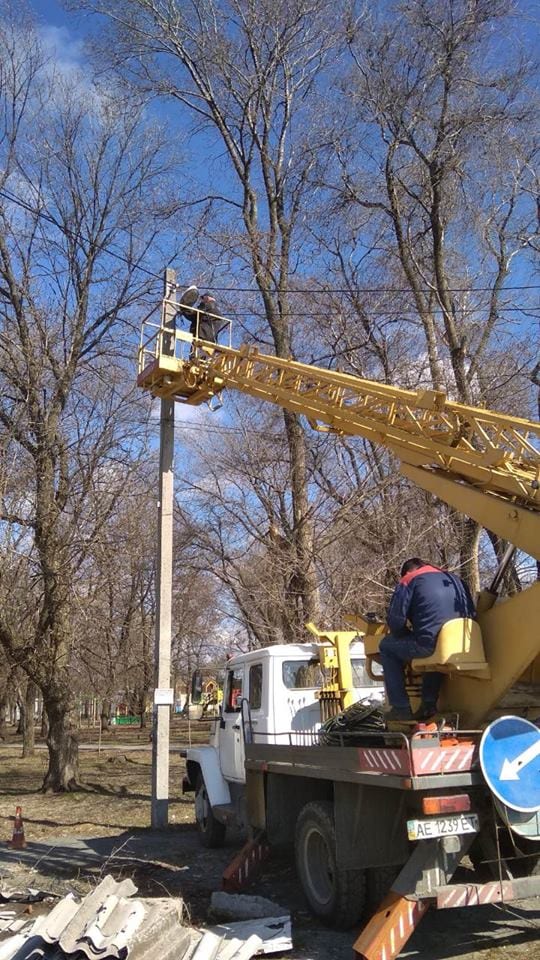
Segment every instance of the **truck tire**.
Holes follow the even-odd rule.
[[[386,865],[366,869],[366,881],[367,885],[366,898],[366,915],[369,917],[376,911],[382,901],[389,892],[393,883],[402,867],[395,865]]]
[[[295,836],[295,855],[297,871],[305,895],[311,910],[323,923],[336,929],[348,929],[357,923],[365,908],[366,879],[364,870],[343,870],[337,862],[335,833],[332,802],[313,801],[304,806],[297,820]]]
[[[196,779],[195,797],[195,812],[196,822],[200,841],[206,848],[215,848],[221,846],[225,840],[226,826],[214,817],[203,777],[200,771]]]

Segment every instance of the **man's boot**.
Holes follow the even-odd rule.
[[[388,711],[384,713],[384,717],[385,721],[408,721],[413,719],[413,714],[410,707],[398,708],[400,707],[391,707]]]
[[[426,703],[422,702],[419,707],[414,713],[414,719],[420,721],[427,720],[436,715],[437,711],[437,705],[432,703]]]

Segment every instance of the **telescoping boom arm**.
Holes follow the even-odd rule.
[[[364,438],[391,450],[400,461],[400,472],[426,490],[536,559],[540,559],[540,423],[450,401],[443,392],[434,390],[409,390],[261,353],[254,347],[243,345],[239,349],[192,339],[191,335],[163,324],[143,326],[138,362],[138,385],[158,397],[172,397],[191,406],[210,401],[227,388],[277,405],[304,416],[314,429]],[[537,632],[524,626],[540,619],[540,582],[486,613],[482,628],[491,677],[489,685],[467,677],[453,678],[453,702],[460,686],[464,696],[458,696],[456,707],[468,714],[471,722],[479,719],[517,678],[532,664],[540,651]],[[163,317],[170,315],[170,303],[164,300]],[[465,710],[473,698],[477,710]],[[510,632],[505,641],[499,634]]]
[[[540,558],[540,423],[450,401],[443,392],[432,390],[409,390],[259,353],[257,348],[244,346],[238,349],[211,344],[199,348],[199,357],[182,358],[182,347],[190,335],[175,331],[176,348],[173,357],[162,352],[163,338],[156,327],[152,336],[140,346],[138,385],[159,397],[172,396],[186,404],[199,405],[229,388],[304,415],[314,429],[362,437],[391,450],[399,458],[403,474],[535,558]]]

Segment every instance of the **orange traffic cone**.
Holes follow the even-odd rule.
[[[24,831],[24,827],[22,815],[22,808],[17,805],[15,815],[12,840],[8,844],[14,849],[23,849],[26,845]]]

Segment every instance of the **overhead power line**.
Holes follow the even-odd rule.
[[[324,295],[331,294],[384,293],[411,294],[410,288],[377,287],[356,287],[352,289],[348,288],[330,287],[320,288],[316,287],[306,288],[293,288],[287,287],[285,293],[290,294],[320,294]],[[230,292],[259,293],[258,287],[219,287],[211,285],[213,292]],[[491,293],[492,287],[474,287],[447,287],[449,291],[455,293],[469,293],[484,292]],[[529,284],[525,285],[508,285],[503,287],[501,291],[526,290],[533,290],[540,289],[540,284]],[[420,288],[422,292],[434,293],[434,287]]]
[[[92,243],[101,251],[135,269],[140,271],[162,283],[161,275],[139,263],[133,261],[104,244],[99,243],[73,231],[63,224],[59,223],[50,213],[35,207],[20,197],[3,188],[0,191],[0,196],[30,213],[48,222],[61,232],[75,240],[82,240],[88,243]],[[411,294],[410,289],[401,287],[367,287],[350,288],[344,287],[324,287],[287,288],[287,294],[321,295],[344,294]],[[259,289],[255,287],[244,287],[234,286],[222,287],[211,284],[211,288],[214,292],[247,293],[260,293]],[[448,287],[449,291],[455,293],[491,293],[492,287],[472,287]],[[523,291],[540,289],[540,284],[518,284],[504,286],[502,291]],[[423,287],[422,292],[433,293],[433,287]],[[506,307],[500,309],[510,310],[519,308]],[[306,312],[306,316],[313,315]]]
[[[418,321],[418,316],[405,309],[401,311],[378,309],[368,309],[369,317],[377,316]],[[497,307],[497,313],[508,313],[519,312],[524,313],[534,318],[540,318],[540,313],[535,312],[530,305]],[[308,317],[313,318],[329,316],[330,310],[322,311],[306,311],[288,310],[287,315],[291,317]],[[226,312],[232,316],[237,318],[248,317],[257,317],[264,318],[265,314],[260,311],[239,311],[232,309]],[[474,307],[457,307],[456,312],[462,315],[472,315],[480,313],[483,308],[481,304]]]
[[[158,274],[139,263],[135,263],[128,258],[118,253],[107,246],[73,231],[64,225],[60,223],[50,214],[45,211],[34,207],[21,198],[9,193],[4,189],[0,189],[0,196],[30,213],[50,223],[67,236],[75,240],[82,240],[87,243],[91,243],[98,249],[112,257],[124,263],[132,268],[143,272],[147,275],[158,280],[162,283],[162,277]]]

